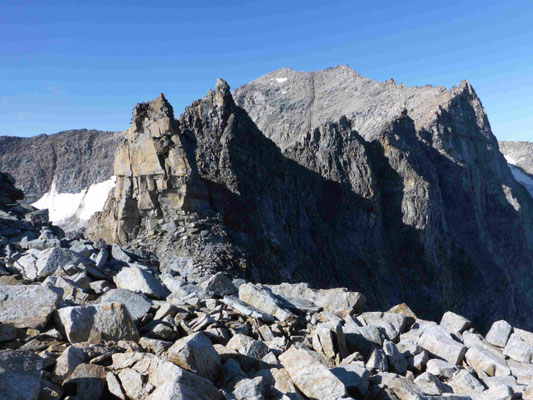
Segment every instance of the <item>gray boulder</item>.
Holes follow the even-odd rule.
[[[29,351],[0,350],[0,398],[3,400],[37,400],[40,391],[41,383],[41,372],[43,368],[43,362],[41,358]]]
[[[140,292],[148,296],[160,299],[166,298],[170,293],[166,287],[162,284],[158,278],[147,270],[146,267],[142,268],[132,263],[130,266],[122,269],[115,277],[115,283],[118,288],[127,289],[134,292]]]
[[[219,378],[221,371],[221,361],[219,355],[214,348],[210,340],[203,334],[197,333],[185,337],[175,342],[168,350],[168,360],[183,368],[199,375],[214,382]]]
[[[486,336],[486,340],[491,344],[502,348],[506,346],[508,338],[511,334],[513,328],[510,324],[503,320],[494,322]]]
[[[19,328],[39,328],[44,326],[52,314],[56,309],[61,299],[60,295],[55,291],[45,286],[26,285],[6,286],[0,285],[0,321],[5,324],[10,323]]]
[[[288,373],[291,379],[301,392],[305,394],[308,398],[327,400],[332,400],[346,396],[346,387],[340,379],[317,359],[304,349],[299,349],[293,346],[279,356],[279,360]]]
[[[134,321],[138,321],[152,308],[152,301],[147,298],[142,294],[133,292],[129,290],[119,288],[110,290],[101,296],[98,300],[99,303],[117,302],[123,304],[126,308]]]
[[[70,343],[77,343],[81,342],[98,343],[109,341],[127,340],[138,341],[139,337],[137,330],[129,313],[123,304],[114,302],[116,303],[105,303],[97,305],[66,307],[57,311],[57,321],[59,326],[64,332],[67,338]]]
[[[70,250],[58,247],[54,247],[43,251],[31,251],[19,259],[14,265],[26,279],[33,280],[47,277],[51,275],[60,267],[70,264],[76,264],[81,261],[82,257],[78,254]]]

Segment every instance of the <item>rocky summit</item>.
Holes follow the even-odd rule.
[[[118,183],[103,212],[94,216],[87,231],[90,237],[155,252],[163,271],[230,271],[262,283],[305,282],[316,288],[343,286],[365,293],[371,308],[384,309],[405,301],[421,316],[434,319],[447,310],[462,313],[487,330],[492,320],[504,318],[524,328],[532,327],[529,311],[533,305],[530,287],[533,283],[533,199],[524,187],[516,181],[500,151],[479,98],[467,81],[449,90],[438,87],[405,87],[391,81],[379,83],[366,79],[347,67],[338,67],[311,73],[282,69],[246,84],[232,93],[222,79],[204,98],[191,104],[177,119],[164,95],[135,107],[132,122],[116,151],[114,170]]]
[[[480,100],[466,81],[453,88],[417,87],[368,80],[346,66],[315,72],[299,72],[283,68],[231,91],[223,79],[178,117],[164,95],[134,107],[131,125],[122,135],[82,132],[81,147],[67,148],[64,160],[52,145],[53,172],[45,183],[22,172],[37,160],[38,146],[28,153],[28,165],[16,156],[17,139],[0,139],[1,156],[7,173],[0,173],[0,399],[13,400],[175,400],[319,400],[353,399],[426,400],[450,399],[493,400],[533,399],[533,223],[533,195],[529,190],[531,154],[519,144],[496,142]],[[90,207],[71,215],[93,214],[84,230],[71,235],[49,221],[58,209],[29,205],[64,204],[58,194],[80,195]],[[86,185],[98,185],[114,174],[113,185],[91,192]],[[22,176],[21,185],[33,198],[29,201],[17,187],[15,170]],[[109,193],[105,205],[93,206]],[[47,136],[33,139],[48,144]],[[92,170],[77,174],[87,164]]]

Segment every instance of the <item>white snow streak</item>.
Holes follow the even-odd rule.
[[[524,172],[519,168],[509,163],[509,166],[514,177],[516,181],[523,185],[533,198],[533,178],[529,175]]]
[[[49,191],[40,199],[31,205],[39,209],[48,209],[50,221],[54,223],[58,223],[71,217],[75,217],[82,221],[86,221],[96,212],[102,210],[109,193],[115,187],[116,178],[112,177],[108,180],[100,183],[94,184],[78,193],[57,193],[56,181],[55,177]]]
[[[288,78],[275,78],[275,79],[278,83],[282,83],[288,80]]]

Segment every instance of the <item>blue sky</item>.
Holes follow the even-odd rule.
[[[484,104],[494,132],[499,139],[516,140],[533,140],[533,1],[528,1],[340,1],[220,1],[75,1],[1,0],[0,5],[0,135],[28,136],[77,128],[120,130],[128,128],[132,108],[135,103],[152,99],[160,92],[164,92],[178,114],[194,100],[203,96],[219,77],[226,79],[233,88],[278,68],[289,67],[299,70],[317,70],[340,64],[347,64],[364,76],[380,81],[391,77],[408,85],[434,84],[451,87],[464,78],[471,82]]]

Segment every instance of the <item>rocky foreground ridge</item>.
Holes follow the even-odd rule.
[[[204,98],[195,102],[177,119],[164,95],[135,107],[131,126],[117,148],[114,170],[118,183],[103,212],[94,216],[87,231],[93,241],[99,238],[156,253],[161,268],[208,273],[237,271],[253,281],[266,283],[305,282],[316,288],[343,286],[365,293],[371,309],[385,309],[406,301],[419,316],[438,319],[447,309],[464,315],[487,330],[493,320],[505,318],[521,328],[533,327],[529,312],[533,307],[533,199],[524,187],[515,180],[500,150],[476,93],[466,81],[449,90],[433,87],[409,88],[389,82],[376,83],[343,66],[313,73],[279,70],[239,88],[232,94],[222,79]]]
[[[20,204],[22,193],[13,187],[13,179],[3,173],[0,177],[0,341],[0,397],[4,400],[70,399],[83,400],[114,399],[129,400],[316,399],[391,399],[395,400],[480,399],[533,399],[533,334],[501,321],[495,322],[485,337],[478,333],[470,320],[448,311],[436,322],[420,319],[403,303],[385,312],[365,312],[365,295],[342,288],[316,290],[305,284],[262,285],[223,273],[202,273],[170,267],[164,272],[154,266],[154,257],[141,251],[129,251],[116,244],[108,245],[103,241],[65,240],[58,229],[47,222],[46,213]]]

